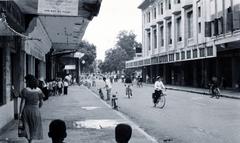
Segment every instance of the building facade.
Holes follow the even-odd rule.
[[[175,85],[202,87],[207,87],[208,84],[213,76],[218,77],[219,84],[224,82],[225,86],[232,88],[238,87],[240,82],[240,1],[238,0],[144,0],[139,7],[142,11],[142,33],[143,57],[126,62],[126,68],[142,69],[143,77],[145,80],[147,75],[152,83],[158,74],[163,77],[165,83]]]

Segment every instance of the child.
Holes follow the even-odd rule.
[[[130,139],[132,134],[132,130],[131,126],[130,126],[127,124],[118,124],[115,129],[115,138],[117,143],[128,143]]]

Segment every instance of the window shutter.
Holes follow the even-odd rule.
[[[233,31],[233,21],[232,12],[228,12],[227,15],[227,31]]]
[[[219,34],[218,31],[218,19],[214,19],[214,36],[218,35]]]
[[[205,37],[211,37],[211,22],[205,22]]]
[[[238,11],[237,11],[233,13],[233,29],[235,30],[240,29],[240,12]]]

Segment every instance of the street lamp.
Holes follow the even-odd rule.
[[[85,60],[83,60],[81,61],[82,65],[82,69],[81,74],[83,71],[83,65],[85,64]]]

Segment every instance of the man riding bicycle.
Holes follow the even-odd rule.
[[[162,81],[162,78],[159,76],[157,76],[156,79],[154,86],[155,92],[153,95],[155,95],[153,97],[154,107],[156,107],[158,99],[161,98],[162,93],[163,95],[163,90],[167,90],[166,89]]]
[[[131,76],[127,75],[129,76],[126,76],[125,82],[126,90],[126,96],[130,97],[131,95],[132,97],[132,91],[130,87],[132,84]]]
[[[212,93],[211,97],[213,97],[217,95],[218,93],[216,92],[220,92],[217,90],[219,90],[218,85],[218,81],[217,77],[212,77],[211,83],[209,84],[210,92]]]

